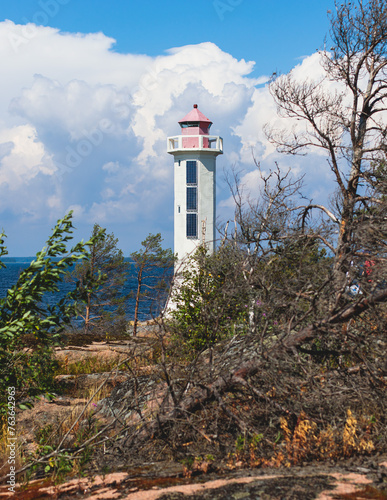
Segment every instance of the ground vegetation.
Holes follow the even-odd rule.
[[[192,259],[192,264],[176,277],[173,298],[175,310],[156,319],[144,342],[138,335],[126,360],[119,361],[127,367],[127,379],[100,401],[93,417],[104,423],[82,443],[71,430],[34,464],[42,468],[65,452],[67,457],[78,456],[93,442],[94,454],[88,463],[91,471],[166,460],[182,462],[187,476],[217,468],[299,466],[311,461],[338,461],[387,452],[387,368],[385,356],[387,346],[386,225],[385,136],[387,44],[387,5],[379,0],[338,3],[331,19],[332,50],[320,52],[326,75],[323,81],[297,81],[292,73],[274,79],[270,87],[280,113],[305,125],[300,133],[268,130],[269,137],[285,153],[295,154],[314,147],[325,151],[336,181],[331,206],[318,205],[300,196],[303,181],[278,165],[266,172],[255,162],[262,188],[257,198],[247,196],[236,172],[228,180],[235,204],[235,228],[230,235],[226,223],[218,250],[209,256],[203,246]],[[339,86],[332,92],[324,83],[333,81]],[[138,257],[140,270],[145,253]]]

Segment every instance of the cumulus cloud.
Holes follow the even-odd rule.
[[[266,85],[267,77],[253,78],[254,62],[237,59],[210,42],[173,48],[157,57],[114,53],[114,40],[101,33],[93,34],[63,33],[54,28],[32,25],[18,25],[8,21],[0,23],[0,55],[5,79],[0,97],[0,207],[37,219],[59,217],[71,206],[80,224],[129,222],[142,232],[145,220],[153,218],[156,227],[172,226],[173,160],[166,152],[166,137],[180,133],[178,122],[196,104],[214,123],[211,132],[224,137],[224,155],[218,158],[219,171],[236,164],[244,170],[245,181],[255,186],[258,182],[251,151],[269,164],[278,157],[261,130],[266,122],[277,123],[276,111]],[[301,75],[321,71],[314,55],[304,59],[296,69]],[[218,199],[221,206],[227,206],[229,194],[223,183],[218,181]],[[32,198],[25,195],[32,186],[38,195]],[[130,247],[129,231],[122,236]],[[302,163],[299,167],[303,172],[308,167]],[[14,194],[13,200],[9,197],[10,189]]]
[[[10,21],[0,22],[0,54],[2,58],[3,68],[8,76],[8,88],[13,83],[20,83],[19,79],[24,77],[24,81],[29,85],[34,74],[41,74],[65,84],[74,79],[87,82],[91,85],[102,84],[110,85],[113,80],[117,85],[135,87],[138,81],[138,76],[152,58],[145,55],[127,54],[119,54],[112,51],[115,41],[102,33],[83,34],[77,33],[62,33],[57,29],[49,27],[37,26],[31,23],[27,25],[18,25]],[[15,40],[19,41],[18,45]]]
[[[297,157],[280,155],[276,151],[276,147],[268,141],[264,131],[266,125],[273,129],[292,131],[304,131],[305,123],[282,117],[278,115],[276,105],[270,94],[268,84],[255,87],[251,99],[251,105],[236,126],[232,127],[233,134],[240,139],[239,157],[234,157],[235,164],[240,166],[239,180],[244,187],[246,195],[258,196],[260,184],[258,172],[254,166],[253,157],[259,162],[263,170],[267,172],[276,164],[285,172],[290,168],[293,178],[304,178],[303,196],[319,202],[326,202],[334,186],[332,173],[327,162],[326,153],[321,149],[310,150],[306,157]],[[301,82],[307,80],[321,82],[322,86],[329,92],[343,92],[342,88],[336,83],[324,78],[326,74],[321,63],[321,53],[317,53],[303,57],[300,63],[295,66],[292,71],[293,78]],[[229,208],[235,206],[231,196],[221,201],[221,206]]]
[[[275,129],[286,129],[291,130],[296,126],[302,127],[305,125],[290,119],[280,117],[277,113],[276,105],[269,92],[268,86],[261,88],[256,88],[252,97],[252,105],[242,119],[240,124],[233,129],[235,134],[241,138],[242,146],[241,153],[244,160],[246,154],[253,148],[256,150],[259,157],[265,159],[275,152],[275,146],[268,141],[264,133],[264,128],[267,123]],[[312,55],[303,58],[302,62],[293,68],[292,73],[295,80],[303,81],[307,78],[313,81],[319,81],[326,75],[321,64],[321,56],[319,52]],[[332,83],[327,81],[323,84],[328,87],[332,87]]]
[[[221,119],[245,109],[257,80],[248,77],[254,66],[254,62],[239,61],[229,54],[225,53],[214,44],[210,42],[170,49],[165,56],[157,57],[147,71],[140,79],[139,89],[133,94],[133,102],[137,109],[132,128],[137,137],[143,137],[143,147],[138,159],[142,163],[146,163],[149,157],[157,156],[160,152],[154,149],[155,144],[165,138],[165,130],[160,125],[166,126],[166,121],[157,119],[163,117],[178,104],[178,100],[185,105],[188,96],[193,88],[196,99],[200,96],[200,104],[209,116],[217,116]],[[187,112],[186,106],[181,112],[180,120]],[[177,120],[171,113],[171,120]]]
[[[1,148],[4,152],[0,162],[0,186],[5,185],[8,190],[16,191],[21,186],[28,183],[39,174],[48,175],[52,175],[56,169],[50,156],[46,154],[44,146],[37,138],[36,130],[30,125],[22,125],[8,129],[4,129],[0,131],[0,142]]]
[[[111,129],[114,125],[117,134],[119,128],[125,120],[129,118],[131,109],[129,104],[130,98],[129,93],[112,85],[91,85],[85,81],[73,80],[64,85],[55,80],[39,75],[35,75],[32,86],[21,91],[20,95],[12,100],[9,107],[10,112],[23,117],[32,123],[44,133],[47,129],[54,130],[58,133],[68,133],[71,140],[78,140],[89,131],[97,128],[102,119],[109,119]],[[120,113],[119,120],[115,114],[118,109]]]

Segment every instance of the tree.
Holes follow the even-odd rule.
[[[267,328],[275,322],[285,324],[289,321],[288,328],[295,328],[299,319],[305,321],[305,311],[317,303],[315,298],[319,295],[319,302],[327,303],[331,288],[326,287],[330,281],[332,259],[326,257],[334,248],[331,236],[331,228],[320,221],[312,225],[310,220],[307,230],[297,202],[303,179],[293,179],[290,170],[282,172],[278,165],[266,174],[261,169],[260,164],[256,161],[261,188],[259,196],[253,198],[245,195],[237,172],[228,181],[235,203],[235,220],[236,228],[231,240],[240,250],[236,255],[239,261],[238,267],[244,271],[244,281],[243,286],[250,290],[250,326],[252,330]],[[309,313],[322,314],[318,307],[313,307]],[[263,313],[265,321],[261,318]]]
[[[151,291],[161,293],[165,296],[169,287],[168,285],[172,277],[172,270],[174,262],[174,257],[171,249],[162,249],[161,245],[162,241],[161,234],[157,233],[156,235],[149,234],[145,240],[141,244],[143,248],[137,252],[133,252],[130,256],[133,261],[136,276],[137,288],[135,296],[135,304],[133,328],[133,336],[137,336],[137,330],[139,318],[139,305],[141,300],[149,300]],[[154,300],[154,296],[151,300],[151,307]]]
[[[183,290],[180,320],[188,340],[190,325],[195,326],[202,342],[193,358],[181,357],[181,341],[159,334],[161,371],[152,369],[153,384],[141,373],[130,383],[132,391],[119,389],[110,402],[117,401],[117,394],[129,394],[121,406],[126,415],[129,405],[140,417],[124,420],[118,442],[111,443],[111,451],[127,452],[131,459],[139,450],[150,458],[168,452],[175,458],[206,456],[207,452],[232,461],[232,444],[244,440],[247,459],[251,465],[288,465],[314,459],[330,459],[387,450],[386,366],[385,361],[387,323],[385,274],[386,240],[386,198],[384,132],[381,116],[387,89],[384,74],[386,8],[381,1],[353,6],[348,2],[341,4],[332,20],[333,55],[321,54],[328,72],[326,78],[342,84],[342,90],[331,93],[324,89],[323,82],[297,82],[292,74],[273,81],[272,89],[281,113],[308,123],[302,132],[288,137],[271,132],[271,138],[285,152],[296,153],[307,147],[318,147],[327,151],[339,190],[333,209],[298,200],[302,182],[276,167],[266,174],[259,167],[262,189],[258,199],[246,197],[236,175],[231,182],[236,208],[236,229],[231,238],[225,233],[221,248],[213,256],[199,255],[195,269],[187,270],[187,287]],[[235,335],[226,315],[230,299],[247,306],[248,313],[235,318],[234,324],[245,319],[248,326]],[[354,296],[347,290],[355,278],[359,280],[360,292]],[[211,364],[203,347],[213,344]],[[363,272],[367,260],[371,273]],[[150,395],[156,396],[150,409]],[[218,333],[225,334],[218,343]]]
[[[52,292],[57,293],[67,271],[75,263],[86,258],[88,254],[87,249],[93,241],[77,243],[68,253],[66,246],[67,242],[72,239],[72,212],[58,221],[46,245],[26,269],[22,271],[16,284],[9,289],[6,297],[0,300],[0,378],[1,382],[0,411],[5,409],[7,387],[15,387],[18,399],[47,390],[52,382],[53,372],[53,361],[52,348],[59,340],[59,333],[70,321],[75,312],[76,302],[81,298],[77,287],[52,306],[44,300],[45,294]],[[0,237],[0,257],[7,253],[4,243],[3,233]],[[5,266],[1,263],[0,268]]]
[[[74,270],[68,275],[67,279],[72,281],[79,282],[79,287],[84,296],[84,304],[78,314],[84,322],[84,332],[88,333],[91,329],[105,329],[107,323],[114,323],[117,328],[125,329],[125,311],[124,306],[126,298],[123,294],[123,289],[128,276],[129,266],[124,260],[123,252],[117,248],[118,239],[114,238],[114,233],[106,234],[106,230],[95,224],[91,235],[93,242],[90,248],[89,258],[76,266]]]
[[[236,174],[230,181],[236,206],[234,233],[230,238],[224,228],[224,248],[233,248],[232,265],[242,279],[234,279],[233,295],[248,301],[249,327],[240,334],[216,342],[219,322],[224,320],[224,299],[229,299],[229,279],[226,286],[210,279],[212,257],[203,255],[196,261],[198,269],[187,269],[193,278],[193,286],[188,281],[177,313],[189,339],[189,326],[195,325],[202,341],[215,344],[211,364],[205,351],[177,365],[170,352],[181,353],[181,343],[165,343],[170,350],[163,367],[167,384],[155,417],[140,427],[136,419],[123,440],[131,453],[159,440],[161,454],[171,442],[171,454],[177,450],[197,456],[204,450],[214,452],[225,448],[232,439],[243,437],[252,464],[272,465],[302,463],[303,459],[327,459],[386,449],[386,374],[385,354],[387,325],[386,244],[387,239],[385,161],[387,128],[385,122],[387,87],[386,78],[387,4],[380,0],[350,3],[344,0],[331,18],[333,47],[330,53],[320,52],[327,76],[319,81],[298,81],[293,72],[272,81],[271,91],[283,116],[296,119],[293,132],[268,130],[269,137],[281,151],[291,154],[303,153],[311,147],[326,151],[338,188],[334,206],[328,207],[307,202],[300,196],[301,180],[275,166],[268,174],[259,169],[262,189],[257,200],[246,196]],[[350,286],[356,278],[360,292],[351,295]],[[261,437],[257,446],[247,438]]]
[[[173,294],[173,302],[174,306],[171,310],[170,317],[171,322],[169,326],[180,340],[196,351],[203,350],[234,334],[236,329],[240,333],[248,327],[248,315],[251,298],[251,290],[246,286],[243,269],[239,264],[241,260],[241,251],[232,244],[226,244],[209,255],[204,247],[199,247],[195,254],[185,261],[176,283],[176,288]]]
[[[348,272],[355,253],[361,250],[356,243],[359,233],[359,213],[385,204],[378,193],[375,172],[385,159],[386,145],[386,121],[383,115],[386,109],[387,99],[386,71],[387,63],[387,4],[382,0],[370,0],[366,2],[359,0],[355,2],[336,3],[336,13],[331,15],[331,37],[333,45],[330,51],[320,51],[325,77],[317,81],[298,81],[292,72],[275,79],[269,86],[281,116],[292,118],[306,125],[303,129],[299,128],[289,133],[267,129],[269,139],[275,143],[280,151],[291,154],[302,154],[313,147],[326,151],[338,188],[336,213],[325,207],[310,204],[304,207],[304,215],[317,208],[338,227],[338,237],[334,251],[334,278],[338,301],[346,289]],[[380,252],[385,251],[386,224],[384,216],[380,213],[372,219],[373,231],[377,230],[378,234],[372,241],[373,260],[380,262]],[[326,83],[336,84],[336,91],[327,90]],[[366,254],[370,250],[366,244]]]

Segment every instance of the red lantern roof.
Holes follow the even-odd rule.
[[[209,124],[212,124],[212,122],[198,109],[197,104],[194,104],[192,110],[182,119],[177,123],[181,124],[187,122],[197,122]]]

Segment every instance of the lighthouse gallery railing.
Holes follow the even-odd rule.
[[[175,151],[173,150],[186,149],[206,150],[210,149],[214,151],[219,151],[221,154],[223,151],[223,138],[218,136],[202,135],[177,135],[179,136],[167,137],[167,153]],[[198,145],[190,145],[188,146],[183,143],[187,141],[187,139],[195,139],[194,143]]]

